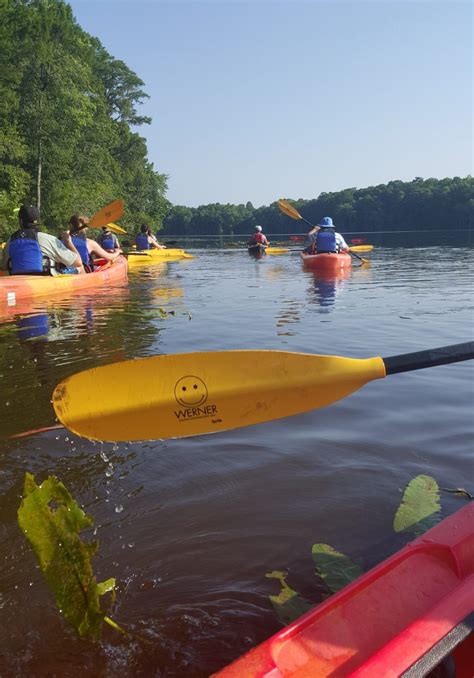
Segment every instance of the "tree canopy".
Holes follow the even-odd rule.
[[[339,231],[346,231],[431,230],[447,228],[454,229],[472,229],[474,225],[474,179],[470,176],[463,178],[429,179],[415,178],[412,182],[392,181],[386,184],[359,189],[349,188],[338,192],[322,193],[317,198],[310,200],[298,199],[290,201],[307,220],[316,225],[326,214],[332,217]],[[276,203],[256,208],[249,202],[245,205],[224,205],[220,204],[204,205],[195,208],[172,206],[164,220],[164,233],[168,235],[232,234],[249,232],[255,224],[260,224],[267,233],[288,233],[295,230],[295,221],[281,213]],[[307,226],[301,223],[301,230],[307,230]]]
[[[1,0],[0,6],[0,119],[0,226],[5,235],[18,226],[13,210],[26,200],[39,206],[43,225],[51,231],[66,225],[70,215],[76,212],[91,214],[116,198],[124,199],[127,211],[121,224],[134,230],[141,221],[148,221],[159,227],[169,207],[166,197],[167,177],[157,172],[148,158],[145,140],[133,128],[150,123],[150,118],[139,115],[137,109],[146,96],[142,80],[121,61],[113,58],[96,38],[83,31],[74,18],[70,6],[60,0]]]

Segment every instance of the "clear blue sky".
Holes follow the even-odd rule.
[[[213,202],[267,204],[281,197],[314,199],[323,191],[337,191],[347,187],[363,187],[399,179],[463,176],[473,173],[473,121],[472,2],[451,0],[305,1],[291,0],[207,1],[74,0],[70,3],[79,25],[98,38],[115,58],[122,60],[143,79],[150,98],[140,110],[153,118],[152,125],[138,128],[148,141],[149,157],[157,170],[169,175],[168,198],[175,204],[194,206]]]

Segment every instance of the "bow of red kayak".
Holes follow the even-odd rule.
[[[125,257],[120,256],[112,264],[108,263],[91,273],[75,275],[42,276],[28,275],[5,276],[0,279],[0,307],[4,306],[13,307],[17,305],[19,301],[58,294],[68,294],[80,290],[98,287],[123,280],[127,278],[128,265]]]
[[[352,264],[352,259],[349,254],[341,253],[324,253],[311,255],[301,251],[301,256],[304,266],[311,269],[331,273],[335,273],[343,269],[349,268]]]
[[[474,677],[474,503],[471,503],[439,524],[268,640],[216,674],[220,678],[327,678],[331,677],[372,678],[404,676],[414,678],[426,675],[446,657],[457,672],[445,675],[467,678]]]

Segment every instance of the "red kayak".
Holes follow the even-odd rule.
[[[315,270],[335,273],[344,268],[350,267],[352,264],[352,258],[349,254],[339,253],[327,253],[311,255],[301,252],[301,257],[305,267]]]
[[[421,678],[437,667],[436,676],[446,678],[474,678],[474,503],[473,501],[383,562],[215,675],[221,678],[368,678]]]

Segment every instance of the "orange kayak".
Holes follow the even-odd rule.
[[[214,675],[219,678],[387,678],[427,676],[430,670],[439,667],[436,676],[463,678],[472,678],[474,674],[474,504],[473,501],[387,559],[257,647]]]
[[[127,278],[128,265],[125,257],[120,256],[112,264],[108,263],[93,272],[88,274],[48,276],[20,275],[14,276],[0,276],[0,307],[16,307],[19,301],[58,294],[65,295],[86,289],[109,285],[110,283],[122,281]]]
[[[311,255],[301,252],[301,257],[305,267],[320,271],[329,272],[337,272],[344,268],[349,268],[352,264],[352,257],[348,254],[327,253]]]

